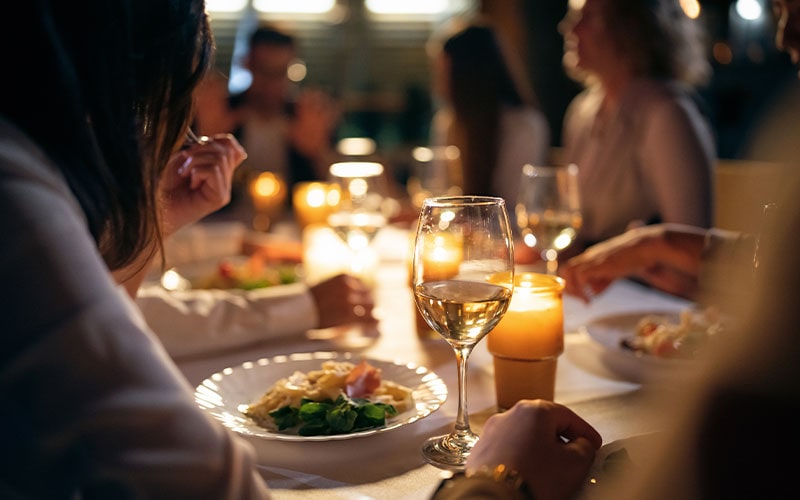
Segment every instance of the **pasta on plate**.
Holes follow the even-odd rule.
[[[296,371],[291,375],[275,382],[263,396],[244,410],[244,414],[264,428],[276,432],[282,431],[319,434],[352,432],[381,425],[389,418],[414,408],[413,389],[381,378],[381,371],[363,360],[357,365],[347,361],[323,361],[320,369],[307,372]],[[314,419],[324,420],[327,424],[349,411],[345,417],[354,420],[345,424],[333,423],[332,427],[316,425]]]

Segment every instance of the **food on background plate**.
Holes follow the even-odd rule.
[[[201,289],[239,289],[248,290],[292,283],[299,281],[299,275],[296,264],[277,262],[269,262],[262,253],[256,253],[245,258],[222,258],[212,273],[200,276],[192,280],[192,288]]]
[[[357,365],[349,362],[329,361],[322,362],[320,370],[313,370],[306,373],[297,371],[288,377],[279,380],[255,403],[248,406],[244,413],[260,426],[271,431],[306,436],[344,434],[385,426],[387,420],[414,407],[412,389],[381,378],[381,371],[363,360]]]
[[[647,315],[638,322],[634,336],[620,340],[622,347],[641,353],[663,358],[670,358],[693,359],[723,330],[723,322],[719,312],[716,308],[710,307],[700,311],[689,309],[681,311],[677,322],[671,317],[660,315]]]

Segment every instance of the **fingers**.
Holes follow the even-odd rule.
[[[595,428],[582,418],[565,406],[554,403],[551,409],[556,423],[556,431],[558,435],[565,438],[570,442],[579,441],[578,446],[583,447],[587,445],[596,450],[602,446],[602,438]]]
[[[327,328],[351,323],[376,324],[378,320],[373,316],[374,300],[371,289],[361,280],[351,275],[340,274],[312,286],[310,290],[316,304],[319,318],[319,328]]]

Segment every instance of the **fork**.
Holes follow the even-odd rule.
[[[202,144],[206,143],[208,140],[207,136],[200,137],[193,131],[191,127],[187,128],[186,136],[189,143],[193,143]]]

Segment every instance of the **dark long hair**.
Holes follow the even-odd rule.
[[[156,252],[160,247],[160,226],[156,196],[158,181],[169,157],[181,142],[191,115],[191,93],[209,66],[213,45],[203,0],[86,0],[78,3],[59,0],[32,0],[10,3],[4,15],[7,21],[18,25],[13,39],[9,30],[0,30],[6,68],[13,72],[4,76],[6,91],[0,95],[0,112],[30,136],[60,169],[86,215],[88,227],[110,269],[130,265],[141,252]]]
[[[492,195],[491,179],[499,153],[501,111],[503,106],[515,108],[533,104],[533,91],[521,88],[520,75],[515,73],[508,58],[510,54],[505,53],[493,29],[488,26],[476,25],[469,26],[447,39],[442,47],[450,62],[450,97],[454,114],[453,143],[460,148],[463,172],[464,192],[471,194]]]

